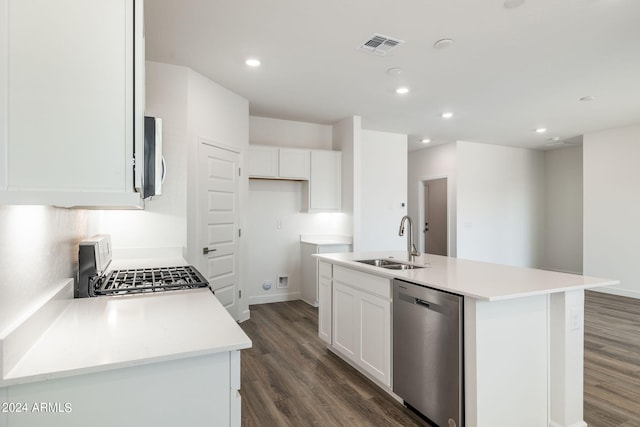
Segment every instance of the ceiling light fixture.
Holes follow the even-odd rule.
[[[578,99],[581,101],[591,101],[595,100],[595,97],[593,96],[585,96]]]
[[[441,117],[444,119],[449,119],[453,117],[453,113],[451,112],[445,112],[441,114]]]
[[[396,93],[401,95],[406,94],[409,92],[409,88],[407,87],[400,87],[396,89]]]
[[[556,142],[560,140],[560,138],[558,137],[554,137],[550,138],[546,141],[555,142]]]
[[[258,67],[261,65],[261,61],[257,59],[253,58],[252,58],[245,60],[245,64],[250,67]]]
[[[387,74],[391,76],[397,76],[403,73],[401,68],[393,67],[395,68],[390,68],[387,70]]]
[[[433,47],[436,49],[442,49],[446,48],[450,46],[454,43],[453,39],[446,38],[438,40],[434,43]]]
[[[548,130],[545,128],[540,127],[542,128],[536,128],[535,131],[536,133],[541,134],[545,133]]]
[[[422,143],[427,144],[431,142],[431,139],[427,138],[425,138],[421,140]]]

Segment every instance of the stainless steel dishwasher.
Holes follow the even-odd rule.
[[[407,407],[417,411],[439,427],[464,427],[463,350],[463,297],[396,279],[393,286],[393,392],[403,399]]]

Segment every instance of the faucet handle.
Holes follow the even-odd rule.
[[[411,251],[410,255],[413,256],[419,256],[420,254],[417,249],[414,243],[413,245],[412,243],[411,247]]]

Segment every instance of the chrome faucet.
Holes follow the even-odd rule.
[[[412,221],[411,216],[405,215],[401,220],[399,231],[399,236],[404,236],[405,222],[408,221],[408,228],[407,249],[409,261],[412,262],[415,260],[415,257],[420,255],[415,246],[413,242],[413,232]]]

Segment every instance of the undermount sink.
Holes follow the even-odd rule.
[[[405,263],[389,259],[368,259],[364,260],[355,260],[358,262],[388,269],[396,270],[400,270],[419,269],[424,267]]]

